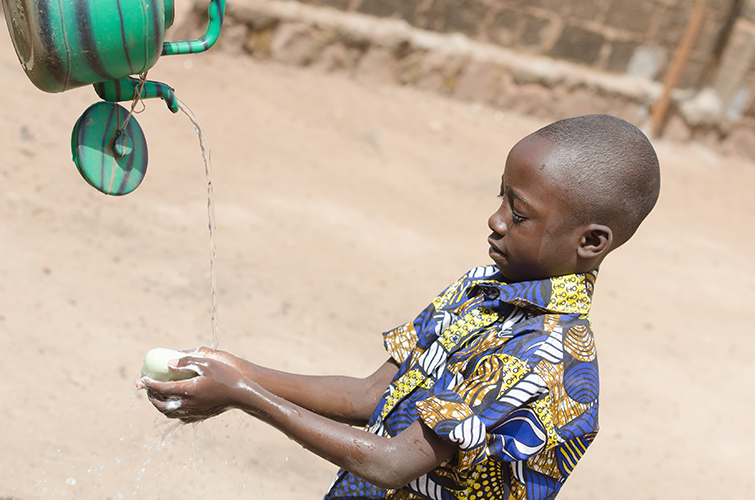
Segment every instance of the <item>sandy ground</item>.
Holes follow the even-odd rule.
[[[97,97],[89,87],[52,96],[38,91],[22,73],[5,30],[0,28],[0,65],[4,90],[0,97],[0,338],[3,347],[0,406],[0,498],[200,498],[291,499],[320,498],[336,469],[268,428],[235,411],[195,426],[177,426],[163,419],[134,387],[143,355],[152,347],[186,348],[211,343],[207,215],[204,172],[194,131],[185,115],[171,115],[160,101],[150,101],[139,119],[150,144],[150,168],[142,187],[125,198],[109,198],[88,187],[70,161],[69,133],[75,120]],[[545,123],[404,88],[380,87],[348,78],[230,57],[218,51],[191,57],[163,58],[149,76],[172,85],[201,121],[211,140],[217,213],[217,254],[220,347],[270,366],[307,373],[368,374],[386,358],[379,333],[411,318],[444,286],[472,266],[487,262],[486,219],[497,205],[498,181],[507,151],[517,140]],[[663,169],[663,191],[658,207],[632,241],[605,261],[596,291],[593,318],[601,356],[602,394],[601,434],[561,493],[560,499],[753,499],[751,414],[755,408],[752,377],[755,265],[753,260],[754,166],[692,144],[678,145],[657,143]]]

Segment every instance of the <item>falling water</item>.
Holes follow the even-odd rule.
[[[210,150],[209,141],[204,131],[195,116],[187,105],[177,99],[180,110],[189,118],[193,125],[198,138],[201,154],[204,162],[207,185],[207,206],[209,225],[209,245],[210,259],[211,293],[211,318],[212,340],[211,347],[214,351],[217,347],[218,320],[217,315],[217,280],[215,266],[216,257],[215,234],[216,227],[213,189],[212,182]]]

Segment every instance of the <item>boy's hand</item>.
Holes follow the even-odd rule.
[[[214,350],[208,347],[203,346],[197,347],[191,350],[183,351],[190,355],[194,355],[217,360],[230,366],[243,373],[242,367],[244,366],[244,361],[232,354],[224,351]]]
[[[238,388],[252,384],[237,369],[223,361],[208,356],[214,351],[200,352],[201,348],[195,352],[206,357],[187,357],[171,362],[171,368],[181,372],[198,372],[199,376],[177,382],[161,382],[145,377],[136,380],[137,387],[146,389],[148,398],[155,408],[169,418],[177,418],[187,423],[203,420],[219,414],[237,405]]]

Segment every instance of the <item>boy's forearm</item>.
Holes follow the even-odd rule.
[[[267,391],[277,396],[320,415],[351,425],[364,425],[368,420],[382,395],[398,369],[394,362],[389,361],[368,377],[362,379],[358,378],[338,376],[310,376],[293,374],[262,367],[246,361],[240,368],[244,375],[258,384]]]
[[[151,403],[168,417],[181,419],[185,422],[194,422],[215,416],[231,408],[237,408],[271,425],[316,454],[378,486],[389,488],[401,487],[435,467],[452,456],[457,448],[445,442],[418,421],[393,438],[381,437],[316,413],[273,393],[242,373],[237,363],[231,364],[207,357],[182,357],[169,366],[176,371],[196,372],[200,375],[181,381],[161,382],[145,377],[137,381],[138,387],[146,389]],[[318,377],[301,377],[260,369],[259,377],[294,399],[308,401],[324,414],[344,409],[346,395],[334,396],[336,389],[348,386],[350,391],[361,384],[341,380],[337,377],[323,377],[335,381],[330,384],[314,383]],[[390,361],[366,379],[374,388],[385,383],[398,368]],[[333,397],[334,403],[328,405],[326,397]],[[306,396],[306,390],[313,390],[316,394]],[[328,389],[316,389],[324,385]],[[362,399],[369,402],[371,397]]]
[[[456,448],[445,442],[418,421],[394,438],[379,437],[363,430],[351,427],[316,414],[264,390],[253,383],[249,384],[241,382],[238,387],[238,399],[235,406],[269,424],[314,453],[377,486],[396,489],[404,486],[412,480],[433,469],[452,456]]]

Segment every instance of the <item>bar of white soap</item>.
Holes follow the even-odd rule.
[[[197,372],[179,372],[172,369],[168,366],[168,362],[173,359],[179,359],[190,355],[179,351],[163,348],[156,348],[149,351],[145,357],[141,369],[141,375],[161,382],[176,381],[188,379],[197,376]]]

